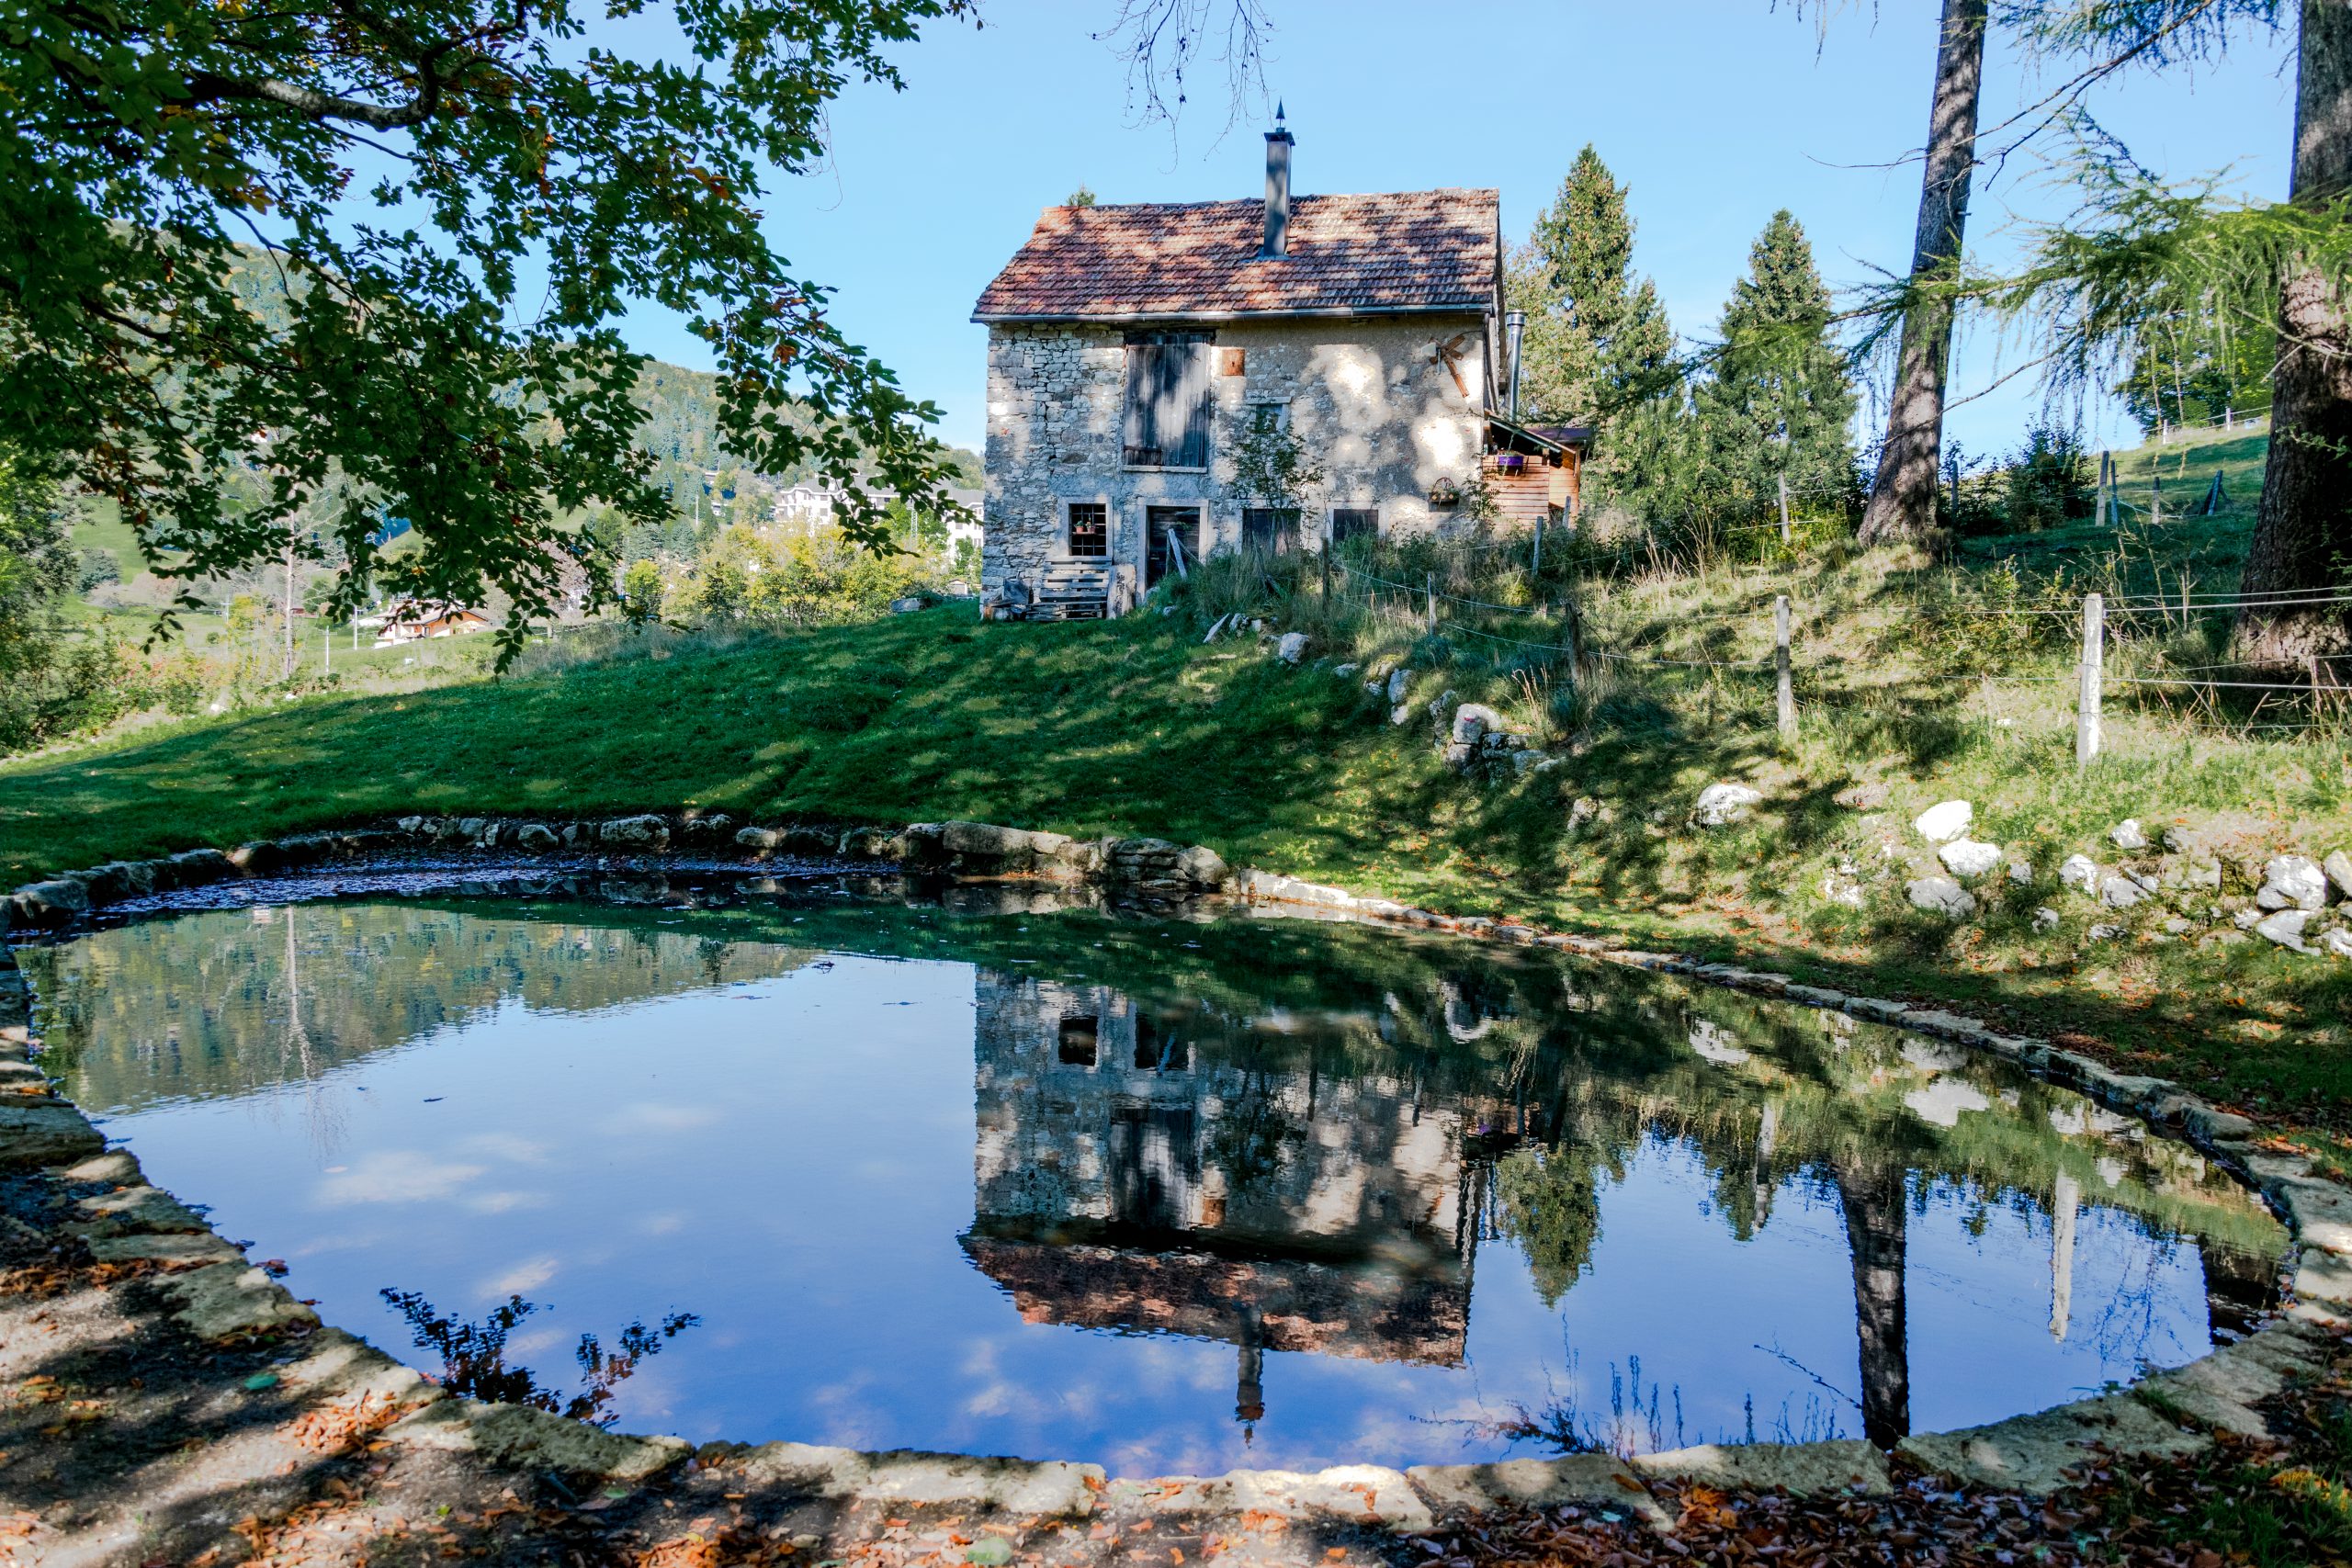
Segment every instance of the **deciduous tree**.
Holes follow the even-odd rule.
[[[685,316],[718,364],[726,445],[769,472],[812,461],[846,480],[862,471],[910,496],[929,495],[944,471],[920,405],[832,322],[824,288],[797,276],[761,229],[761,180],[820,157],[827,104],[852,80],[900,84],[888,53],[931,20],[969,15],[972,0],[684,0],[657,6],[694,57],[688,64],[633,56],[591,28],[609,13],[569,0],[292,0],[262,7],[176,0],[24,0],[0,17],[0,440],[118,500],[153,564],[186,583],[266,558],[306,499],[340,473],[354,482],[334,526],[351,564],[343,596],[354,604],[373,577],[424,599],[477,602],[491,586],[510,595],[509,647],[556,602],[571,561],[609,588],[610,554],[566,520],[592,505],[622,523],[667,515],[633,439],[641,415],[630,394],[640,363],[616,327],[631,300],[648,299]],[[372,538],[387,509],[412,523],[424,548],[388,561]],[[252,465],[266,479],[259,505],[228,505],[231,479]],[[879,539],[879,509],[851,506],[844,525]],[[797,398],[814,422],[786,417]]]

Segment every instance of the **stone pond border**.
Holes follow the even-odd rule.
[[[2091,1398],[1972,1428],[1907,1437],[1894,1451],[1919,1470],[1958,1484],[2046,1495],[2099,1450],[2122,1457],[2174,1459],[2211,1445],[2213,1428],[2263,1435],[2258,1402],[2324,1369],[2335,1337],[2352,1327],[2352,1192],[2317,1175],[2312,1160],[2266,1143],[2256,1125],[2157,1078],[2124,1074],[2040,1038],[2007,1034],[1954,1012],[1802,985],[1776,973],[1630,948],[1502,919],[1447,916],[1280,874],[1231,867],[1212,850],[1148,839],[1090,840],[961,820],[881,828],[739,827],[724,815],[636,815],[590,822],[414,815],[388,827],[315,833],[105,865],[30,883],[0,900],[0,931],[68,933],[106,907],[228,880],[417,850],[567,855],[578,870],[652,870],[675,852],[823,857],[977,881],[1106,886],[1169,899],[1214,895],[1349,921],[1419,928],[1575,953],[1601,963],[1681,976],[1933,1036],[1991,1053],[2186,1140],[2245,1179],[2271,1203],[2293,1234],[2287,1299],[2268,1324],[2196,1361]],[[1249,1510],[1415,1533],[1443,1517],[1507,1505],[1611,1506],[1669,1527],[1645,1482],[1692,1482],[1724,1488],[1884,1495],[1897,1484],[1887,1454],[1864,1440],[1696,1447],[1623,1460],[1602,1455],[1418,1467],[1343,1466],[1311,1473],[1238,1469],[1222,1476],[1113,1480],[1097,1465],[775,1443],[690,1445],[679,1438],[619,1435],[549,1413],[459,1397],[318,1317],[188,1208],[144,1181],[136,1162],[62,1099],[37,1063],[27,981],[0,944],[0,1168],[59,1182],[80,1217],[65,1224],[102,1263],[152,1263],[170,1316],[198,1340],[229,1341],[294,1332],[300,1355],[279,1370],[289,1393],[381,1412],[383,1440],[474,1455],[490,1463],[639,1483],[692,1459],[741,1469],[749,1479],[825,1498],[993,1508],[1031,1516],[1085,1517],[1110,1498],[1170,1516]]]

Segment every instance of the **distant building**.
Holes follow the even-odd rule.
[[[362,629],[375,629],[375,647],[399,646],[413,642],[477,633],[492,626],[488,617],[477,610],[447,604],[436,604],[404,599],[391,602],[382,611],[356,618],[354,625]]]
[[[1051,208],[978,301],[973,319],[989,328],[983,600],[994,615],[1048,618],[1120,613],[1185,560],[1228,548],[1312,549],[1352,536],[1449,530],[1482,479],[1504,519],[1539,522],[1574,513],[1585,431],[1533,430],[1512,417],[1508,388],[1498,192],[1481,189],[1291,197],[1291,133],[1269,133],[1264,199]],[[1233,458],[1252,431],[1287,431],[1328,475],[1308,513],[1250,490]]]

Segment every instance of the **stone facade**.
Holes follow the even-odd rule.
[[[1103,502],[1109,514],[1109,567],[1128,566],[1138,586],[1146,582],[1146,509],[1156,506],[1198,507],[1203,551],[1230,549],[1240,540],[1243,507],[1262,502],[1234,489],[1231,450],[1264,405],[1274,405],[1329,476],[1305,517],[1306,547],[1316,547],[1333,507],[1376,509],[1384,536],[1444,527],[1456,513],[1428,500],[1440,480],[1467,487],[1479,468],[1493,359],[1487,314],[1465,312],[1390,317],[1293,317],[1230,321],[1216,325],[1209,465],[1204,469],[1132,468],[1122,463],[1128,324],[996,323],[989,327],[983,594],[996,595],[1009,581],[1034,584],[1051,564],[1069,561],[1064,511],[1070,502]],[[1230,350],[1240,350],[1240,374],[1230,374]]]

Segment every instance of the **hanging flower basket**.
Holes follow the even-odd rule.
[[[1447,508],[1457,506],[1461,501],[1461,493],[1458,486],[1449,479],[1440,479],[1432,486],[1429,493],[1429,501],[1431,507]]]

